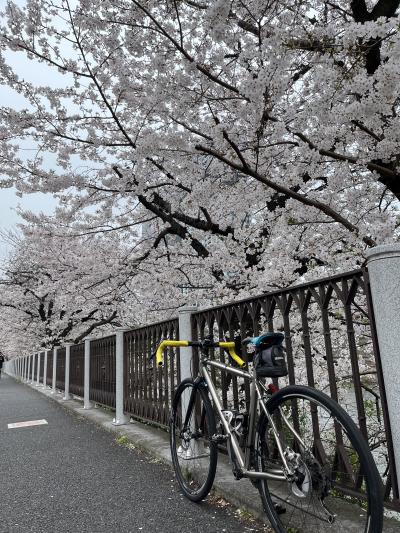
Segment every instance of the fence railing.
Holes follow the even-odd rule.
[[[161,338],[179,338],[179,330],[178,319],[173,319],[126,332],[124,336],[124,361],[125,365],[124,406],[126,412],[136,417],[154,422],[167,428],[171,401],[176,387],[180,380],[180,364],[179,353],[175,356],[170,352],[163,368],[157,368],[155,364],[150,365],[149,359],[154,353]]]
[[[115,335],[91,341],[90,348],[90,400],[103,405],[115,408],[115,387],[116,383],[115,376]]]
[[[279,379],[279,386],[301,384],[322,390],[345,408],[358,423],[359,428],[370,447],[384,479],[386,499],[391,500],[390,493],[396,499],[397,491],[393,491],[395,475],[390,429],[385,423],[387,410],[378,356],[374,342],[374,324],[370,317],[369,302],[369,290],[365,272],[359,270],[233,303],[199,311],[192,315],[193,338],[203,338],[208,335],[218,338],[255,336],[264,331],[280,331],[284,333],[289,377]],[[212,366],[211,372],[213,381],[220,384],[223,408],[238,410],[249,406],[249,383]],[[219,350],[212,353],[212,357],[224,363],[228,363],[226,352]],[[348,487],[350,495],[360,493],[358,478],[352,487]],[[314,434],[319,435],[319,425],[324,423],[314,418]],[[340,432],[336,434],[338,455],[342,449]],[[338,463],[345,469],[347,458],[338,456]],[[321,448],[322,444],[316,436],[316,447]]]
[[[53,351],[51,350],[49,350],[47,356],[47,370],[46,383],[49,387],[50,386],[52,385],[53,365]]]
[[[70,393],[83,398],[84,392],[84,342],[76,345],[71,346],[70,353]]]
[[[44,372],[44,352],[41,352],[39,355],[39,380],[43,382]]]
[[[380,470],[385,487],[385,501],[387,506],[400,510],[400,504],[388,410],[381,366],[367,271],[355,271],[224,305],[191,312],[192,339],[199,339],[211,334],[216,339],[254,336],[266,331],[279,331],[284,332],[289,376],[279,380],[279,386],[290,384],[305,384],[322,390],[344,407],[356,421],[374,456]],[[148,361],[162,338],[179,338],[179,319],[172,319],[123,332],[123,409],[128,415],[167,428],[173,394],[181,378],[181,363],[179,350],[167,352],[164,367],[159,369]],[[112,408],[116,407],[116,336],[112,335],[90,341],[90,400]],[[249,386],[239,378],[212,367],[212,379],[219,387],[224,408],[240,410],[249,406]],[[70,393],[84,397],[85,345],[81,343],[70,348]],[[65,390],[65,349],[58,349],[56,388]],[[47,384],[52,385],[53,352],[49,349],[47,360]],[[216,350],[210,356],[224,363],[228,362],[225,351]],[[198,369],[198,357],[194,350],[191,373],[196,374]],[[362,494],[356,482],[349,493]],[[251,364],[251,356],[243,353],[242,357]],[[336,447],[340,455],[340,441]],[[39,372],[43,380],[42,367]]]
[[[56,377],[56,388],[63,391],[65,390],[65,356],[66,352],[65,348],[59,348],[57,352],[57,356]]]

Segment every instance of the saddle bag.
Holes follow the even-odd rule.
[[[284,349],[282,345],[283,335],[277,334],[275,338],[271,339],[257,347],[254,359],[254,366],[258,377],[265,377],[276,378],[286,376],[288,373],[285,355],[284,354]]]

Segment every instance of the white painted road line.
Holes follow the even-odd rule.
[[[42,425],[46,425],[49,423],[44,419],[40,419],[42,420],[37,420],[27,421],[15,423],[8,424],[8,429],[18,428],[34,426]]]

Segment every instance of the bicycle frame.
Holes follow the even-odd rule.
[[[272,418],[269,413],[266,404],[269,402],[264,397],[261,389],[265,389],[258,381],[255,370],[251,373],[214,360],[203,358],[200,361],[200,371],[202,376],[206,382],[219,417],[230,442],[231,448],[239,467],[241,476],[254,479],[289,480],[294,473],[288,464],[280,440],[278,431]],[[249,421],[248,431],[244,457],[237,439],[226,418],[220,400],[208,371],[206,367],[215,367],[237,376],[241,377],[250,381],[250,398]],[[268,419],[271,428],[273,432],[277,447],[284,466],[284,470],[276,468],[265,472],[258,472],[251,469],[251,449],[254,443],[256,429],[257,405],[258,403]],[[302,440],[287,419],[285,415],[281,412],[283,421],[298,440],[301,446],[305,446]]]

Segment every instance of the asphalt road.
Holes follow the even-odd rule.
[[[180,494],[170,468],[153,461],[139,451],[118,445],[113,435],[65,409],[31,389],[3,375],[0,384],[0,533],[48,532],[67,533],[138,532],[191,533],[260,531],[255,525],[239,520],[230,509],[207,503],[194,504]],[[46,419],[49,425],[12,429],[6,427],[10,423]]]

